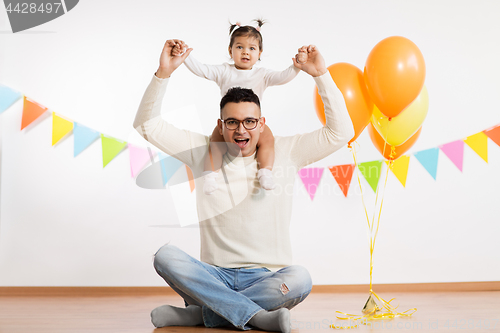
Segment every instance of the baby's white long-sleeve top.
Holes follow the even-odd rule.
[[[234,64],[225,63],[221,65],[209,65],[203,64],[197,60],[191,54],[183,61],[187,68],[194,74],[217,83],[221,90],[221,96],[224,96],[231,87],[239,87],[252,89],[261,101],[265,89],[270,86],[286,84],[298,75],[300,70],[293,65],[282,71],[275,71],[254,66],[249,70],[240,70],[235,68]]]

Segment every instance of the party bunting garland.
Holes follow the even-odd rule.
[[[484,131],[483,132],[493,141],[498,145],[500,146],[500,124],[498,125],[497,125]]]
[[[78,123],[74,122],[73,134],[74,136],[74,157],[75,157],[88,147],[95,141],[100,137],[100,133],[92,129]]]
[[[150,150],[140,147],[133,145],[129,143],[128,146],[130,162],[131,174],[132,178],[135,178],[146,165],[149,161],[154,159],[155,153]]]
[[[32,123],[48,110],[49,109],[45,107],[26,97],[24,97],[24,102],[22,119],[21,130],[22,130]]]
[[[22,97],[22,94],[5,86],[1,85],[0,86],[0,114],[7,110],[10,106],[14,104],[18,99]]]
[[[381,167],[382,163],[381,159],[376,161],[372,161],[368,162],[360,163],[358,167],[360,171],[374,192],[376,191],[380,177],[382,169]]]
[[[149,152],[144,148],[136,146],[104,134],[52,112],[52,142],[53,146],[72,133],[74,138],[74,158],[101,137],[103,169],[125,149],[129,150],[131,177],[135,178],[154,157],[157,153],[160,160],[163,185],[176,173],[183,163],[160,152]],[[430,175],[433,179],[437,180],[437,172],[439,149],[445,154],[459,170],[463,171],[464,144],[468,146],[488,164],[488,138],[500,147],[500,124],[492,127],[469,136],[462,140],[458,140],[432,148],[416,152],[413,155]],[[48,108],[12,89],[0,84],[0,115],[23,96],[23,109],[21,130],[27,128],[48,111]],[[311,199],[313,201],[323,175],[324,168],[312,167],[299,170],[298,175]],[[329,166],[328,168],[345,197],[347,197],[355,167],[354,164]],[[376,193],[382,170],[382,160],[358,163],[358,168],[372,190]],[[408,174],[410,155],[403,155],[392,163],[389,168],[401,184],[405,187]],[[195,185],[192,171],[186,166],[188,181],[191,191],[194,191]]]
[[[190,189],[192,193],[193,192],[195,188],[195,185],[193,173],[189,166],[185,165],[188,177]]]
[[[487,135],[482,132],[469,136],[463,141],[472,149],[488,164],[487,138],[488,139]]]
[[[444,153],[453,163],[461,172],[462,170],[463,164],[463,160],[464,144],[463,140],[457,140],[440,146],[439,147]]]
[[[177,159],[171,157],[161,152],[159,153],[160,159],[161,169],[163,181],[163,186],[165,186],[170,179],[177,171],[177,170],[184,164]]]
[[[393,173],[403,186],[404,187],[405,187],[408,170],[409,164],[410,156],[406,155],[404,155],[391,163],[389,162],[391,161],[385,161]]]
[[[52,147],[56,144],[64,137],[73,130],[74,126],[74,122],[67,120],[53,112],[52,115],[53,119],[52,142]]]
[[[348,192],[353,173],[355,168],[355,164],[347,164],[345,165],[341,165],[329,167],[330,172],[337,182],[345,197],[347,197]]]
[[[436,180],[437,172],[438,159],[439,153],[439,148],[435,147],[437,148],[432,148],[415,153],[414,155],[417,159],[432,177]]]
[[[119,140],[113,137],[107,136],[101,133],[102,152],[103,162],[103,168],[117,156],[126,146],[127,142]]]
[[[313,200],[316,192],[324,170],[323,168],[302,168],[298,173],[300,178],[302,181],[312,201]]]

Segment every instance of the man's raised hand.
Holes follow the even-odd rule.
[[[181,65],[192,50],[191,48],[187,48],[187,45],[181,40],[173,39],[171,40],[167,40],[163,48],[160,58],[160,63],[156,76],[160,78],[166,78],[170,77],[173,72]],[[181,52],[185,50],[185,52]]]
[[[327,69],[323,58],[316,46],[312,45],[300,47],[298,53],[294,59],[293,57],[294,66],[304,71],[314,77],[322,75],[326,73]],[[304,63],[300,60],[305,58],[304,57],[303,53],[307,53],[307,61]],[[298,58],[300,62],[296,62]]]

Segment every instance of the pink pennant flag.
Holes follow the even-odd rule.
[[[298,173],[307,191],[311,198],[311,200],[313,200],[323,173],[324,169],[325,168],[302,168]]]
[[[463,140],[459,140],[452,142],[439,146],[439,147],[445,154],[456,166],[460,171],[462,171],[463,163],[463,158],[464,144]]]
[[[128,144],[131,173],[132,178],[135,178],[149,161],[154,157],[155,153],[151,150],[152,156],[151,156],[147,149],[130,144]]]

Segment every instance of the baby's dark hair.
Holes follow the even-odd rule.
[[[259,51],[263,51],[263,39],[261,34],[259,30],[265,22],[263,19],[257,19],[253,21],[255,21],[258,25],[258,29],[252,26],[241,26],[237,23],[231,25],[229,29],[230,41],[229,47],[231,48],[233,45],[236,37],[252,37],[259,41]]]

